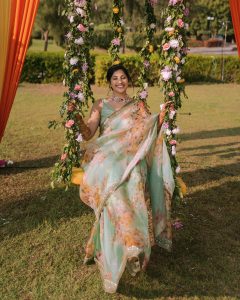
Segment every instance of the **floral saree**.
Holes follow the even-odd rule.
[[[151,249],[149,233],[149,224],[146,200],[150,197],[152,216],[152,223],[155,242],[160,246],[170,251],[172,242],[170,214],[171,206],[171,200],[174,189],[174,181],[167,149],[163,139],[163,132],[158,130],[158,114],[151,115],[141,102],[132,101],[116,111],[110,108],[107,102],[103,99],[103,107],[101,116],[100,137],[88,145],[83,160],[84,175],[80,188],[80,199],[94,210],[96,219],[87,244],[85,262],[94,258],[99,267],[101,274],[105,291],[112,293],[116,291],[123,271],[127,268],[133,277],[140,269],[145,269],[149,260]]]

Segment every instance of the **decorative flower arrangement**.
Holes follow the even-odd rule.
[[[140,52],[140,56],[142,60],[142,67],[140,71],[140,75],[138,81],[140,88],[138,92],[137,98],[146,101],[147,97],[148,97],[147,88],[148,87],[147,82],[149,81],[150,61],[151,56],[154,52],[153,39],[154,41],[154,34],[156,31],[156,18],[154,12],[154,7],[158,2],[158,0],[145,0],[145,7],[146,25],[145,23],[147,37],[145,45],[141,50]]]
[[[181,190],[181,186],[176,175],[180,172],[180,166],[179,166],[176,158],[177,140],[177,136],[180,130],[178,126],[176,125],[177,111],[181,106],[182,100],[182,95],[186,97],[184,84],[185,80],[181,76],[183,67],[186,61],[186,56],[188,51],[187,44],[187,40],[185,26],[187,26],[186,21],[189,11],[185,4],[185,0],[170,0],[166,9],[163,14],[165,20],[164,25],[164,29],[162,35],[162,43],[159,50],[160,60],[160,78],[162,83],[164,95],[164,102],[172,101],[172,105],[170,105],[164,121],[165,138],[170,157],[175,178],[176,188],[174,195],[175,199],[183,198],[183,194]]]
[[[84,115],[84,109],[88,104],[88,100],[94,101],[93,94],[90,85],[90,69],[92,65],[90,54],[91,44],[93,29],[93,25],[90,21],[90,16],[91,0],[66,0],[66,9],[65,13],[69,21],[69,31],[66,35],[67,43],[67,48],[64,56],[65,60],[63,65],[64,79],[63,83],[68,89],[64,94],[64,100],[60,109],[61,122],[51,121],[49,123],[49,127],[55,128],[60,125],[64,126],[66,142],[64,146],[59,160],[55,164],[52,174],[52,188],[57,183],[64,184],[67,189],[71,182],[72,168],[80,166],[81,156],[80,142],[82,141],[82,137],[76,116],[78,114]]]
[[[119,0],[113,0],[112,15],[112,23],[114,31],[114,37],[111,43],[109,50],[109,54],[111,55],[113,65],[114,64],[118,64],[120,63],[120,59],[119,54],[121,45],[123,45],[124,41],[124,33],[125,31],[123,17],[123,7],[124,9],[123,1]]]

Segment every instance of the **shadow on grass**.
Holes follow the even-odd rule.
[[[59,157],[60,156],[53,155],[55,156],[51,156],[37,159],[14,162],[13,166],[5,168],[0,168],[0,175],[12,175],[20,173],[22,173],[29,170],[30,169],[39,169],[52,167]]]
[[[200,296],[218,297],[229,296],[236,297],[240,295],[240,288],[238,275],[240,271],[240,261],[239,252],[240,242],[239,233],[240,229],[239,216],[240,212],[239,191],[239,182],[229,182],[221,186],[209,189],[207,192],[199,192],[191,195],[188,205],[179,209],[183,215],[184,229],[174,232],[174,244],[172,253],[169,253],[157,247],[153,247],[150,261],[145,276],[140,275],[137,279],[129,279],[127,282],[126,278],[120,282],[119,293],[126,296],[144,299],[158,299],[161,297],[189,297]]]
[[[1,204],[0,223],[1,239],[21,234],[32,230],[38,227],[45,222],[49,223],[52,227],[57,226],[59,222],[63,222],[68,219],[79,217],[84,214],[91,214],[92,210],[80,201],[78,189],[77,187],[72,187],[66,192],[61,188],[41,190],[27,195],[22,199],[15,198],[13,202]]]
[[[230,128],[213,130],[209,131],[202,131],[190,133],[182,134],[180,135],[180,139],[183,141],[193,140],[200,139],[208,139],[220,137],[239,136],[240,134],[240,127],[236,127],[234,128]]]
[[[213,167],[206,168],[195,170],[197,171],[184,172],[183,174],[183,178],[187,185],[188,186],[192,187],[193,186],[202,185],[208,182],[209,182],[222,179],[222,178],[227,177],[238,176],[240,173],[240,165],[235,163],[231,164],[229,164],[221,165]]]
[[[240,145],[240,142],[233,142],[235,143],[231,143],[215,144],[205,145],[197,147],[196,146],[192,147],[188,147],[182,148],[179,150],[183,152],[189,151],[198,150],[208,150],[217,149],[223,147],[228,147],[233,146]]]

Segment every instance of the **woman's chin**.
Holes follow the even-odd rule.
[[[124,88],[120,89],[115,89],[114,92],[120,94],[126,94],[126,89]]]

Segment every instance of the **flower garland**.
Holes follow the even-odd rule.
[[[186,96],[185,91],[184,78],[181,77],[182,69],[186,61],[186,56],[188,51],[187,44],[187,40],[185,27],[187,26],[186,19],[189,14],[189,10],[186,6],[184,0],[170,0],[168,6],[163,14],[165,20],[164,25],[164,29],[162,35],[162,44],[159,50],[160,59],[161,79],[164,95],[164,102],[173,101],[169,108],[164,121],[163,126],[165,133],[165,138],[170,157],[176,185],[174,196],[176,200],[183,197],[183,194],[181,188],[181,180],[178,180],[177,174],[180,172],[180,167],[176,158],[177,136],[180,130],[178,126],[176,125],[177,111],[181,106],[182,102],[182,95]]]
[[[147,90],[148,86],[149,77],[150,65],[150,60],[151,56],[154,52],[154,47],[153,42],[154,38],[154,34],[156,31],[156,18],[154,12],[154,7],[158,2],[158,0],[145,0],[145,6],[146,26],[146,30],[147,36],[145,46],[141,49],[140,54],[140,55],[142,62],[142,67],[140,71],[140,75],[138,79],[138,83],[140,87],[139,91],[138,92],[138,99],[146,101],[148,94]]]
[[[123,17],[123,13],[124,5],[122,1],[118,0],[113,0],[112,15],[112,23],[114,30],[114,37],[112,41],[109,49],[109,53],[111,57],[112,61],[112,64],[118,64],[120,63],[120,59],[119,54],[121,45],[124,43],[124,33],[125,31]]]
[[[90,83],[91,76],[90,71],[92,67],[90,52],[93,29],[93,25],[90,21],[91,0],[66,0],[66,11],[64,12],[68,18],[70,25],[70,31],[66,34],[67,44],[67,48],[64,56],[65,60],[63,66],[64,79],[63,84],[68,87],[68,91],[64,93],[64,100],[60,108],[60,115],[63,122],[49,121],[49,128],[51,127],[55,128],[59,125],[63,125],[65,130],[65,136],[66,142],[63,148],[62,154],[58,162],[56,162],[52,173],[52,187],[54,187],[55,183],[61,183],[65,185],[67,189],[71,182],[72,168],[80,166],[81,154],[80,143],[83,139],[79,127],[77,120],[77,115],[80,114],[84,116],[85,107],[88,107],[88,100],[94,101],[93,94],[91,90]],[[70,106],[69,104],[74,104]]]

